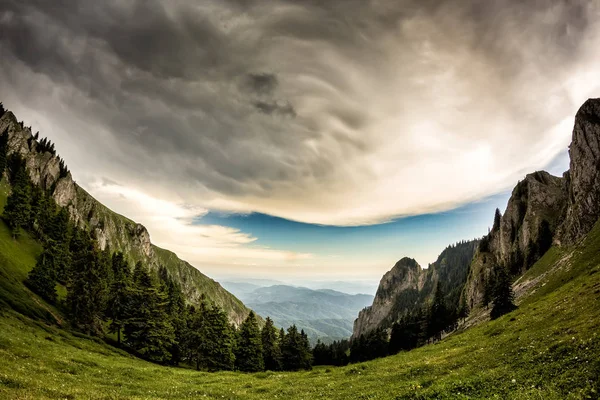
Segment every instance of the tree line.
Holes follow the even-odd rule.
[[[2,216],[16,239],[25,232],[41,241],[43,249],[34,267],[30,272],[25,283],[33,291],[65,312],[72,328],[86,334],[106,338],[113,334],[115,344],[147,360],[168,365],[188,364],[206,371],[229,370],[247,371],[311,369],[312,355],[307,334],[295,326],[278,330],[269,317],[261,330],[259,320],[253,312],[237,327],[230,323],[226,313],[203,296],[195,305],[188,304],[180,286],[171,277],[168,270],[162,266],[152,270],[141,262],[132,265],[125,254],[111,251],[107,246],[103,251],[88,229],[76,226],[71,222],[68,210],[57,205],[51,195],[31,181],[24,158],[17,154],[7,155],[7,133],[0,134],[0,177],[5,171],[12,188]],[[66,296],[58,296],[57,287],[66,289]]]
[[[444,333],[451,332],[457,328],[459,320],[467,317],[469,311],[463,298],[457,307],[454,302],[448,300],[440,282],[438,281],[433,300],[424,306],[407,312],[392,325],[390,332],[380,327],[351,340],[336,341],[329,345],[318,342],[313,351],[315,365],[346,365],[350,363],[360,362],[395,354],[401,351],[408,351],[426,344],[441,340]],[[496,282],[493,294],[489,302],[493,303],[490,318],[494,319],[515,309],[510,278],[505,268],[498,269],[492,281]]]

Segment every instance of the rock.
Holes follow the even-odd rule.
[[[407,312],[419,309],[433,297],[438,280],[442,280],[445,291],[448,295],[450,287],[462,287],[467,278],[470,262],[479,242],[474,240],[449,246],[441,253],[437,260],[426,269],[422,269],[414,259],[404,258],[397,262],[392,269],[385,274],[381,280],[372,305],[362,310],[355,321],[353,331],[354,338],[378,328],[390,329],[393,323]],[[456,303],[459,299],[457,295],[446,299]]]
[[[590,99],[582,105],[576,115],[571,145],[569,150],[570,158],[570,169],[567,178],[569,182],[568,187],[568,206],[565,219],[557,235],[557,244],[572,245],[581,239],[589,232],[600,216],[600,99]]]
[[[8,155],[18,153],[24,158],[28,172],[33,183],[51,192],[53,198],[59,206],[67,208],[72,222],[78,227],[88,229],[92,232],[101,250],[108,247],[113,251],[122,251],[133,266],[135,262],[142,261],[152,269],[156,270],[162,266],[166,267],[175,281],[179,283],[189,303],[198,303],[203,295],[210,301],[223,308],[227,312],[231,323],[240,324],[250,312],[242,303],[213,280],[205,276],[198,270],[172,253],[152,245],[148,231],[144,226],[115,213],[100,203],[74,182],[70,173],[60,178],[60,157],[49,152],[39,153],[40,147],[28,128],[23,128],[12,112],[8,111],[0,119],[0,133],[8,132]]]

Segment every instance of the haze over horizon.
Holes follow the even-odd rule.
[[[297,2],[283,0],[225,1],[177,1],[81,2],[31,0],[23,2],[9,1],[0,8],[0,100],[28,124],[53,141],[79,184],[108,207],[146,226],[155,244],[170,249],[211,277],[270,278],[286,282],[318,280],[377,281],[400,257],[411,256],[426,268],[448,244],[485,235],[496,207],[503,211],[511,188],[528,173],[544,168],[557,175],[568,169],[567,151],[576,110],[587,98],[600,96],[600,6],[598,2],[548,1],[459,1],[423,2],[408,0]]]

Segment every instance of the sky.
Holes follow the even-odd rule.
[[[558,175],[568,168],[568,148],[575,111],[589,97],[600,97],[600,1],[443,0],[293,0],[106,0],[4,0],[0,6],[0,101],[28,124],[52,140],[81,186],[114,210],[146,225],[154,243],[171,250],[214,278],[266,278],[294,282],[310,280],[378,280],[399,258],[410,256],[426,267],[450,243],[487,234],[496,206],[503,210],[513,186],[528,173],[545,168]]]

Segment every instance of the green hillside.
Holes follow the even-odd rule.
[[[360,399],[457,399],[480,398],[517,399],[596,399],[600,390],[600,226],[596,226],[583,245],[576,249],[551,249],[522,279],[532,283],[517,310],[494,321],[486,322],[451,336],[438,343],[375,361],[343,367],[320,367],[308,372],[243,374],[230,372],[204,373],[181,368],[164,367],[139,360],[94,338],[71,333],[58,325],[61,319],[60,312],[45,304],[22,285],[26,273],[33,266],[40,247],[25,235],[15,242],[4,224],[0,225],[0,399],[181,399],[204,398],[235,399],[293,398]]]

